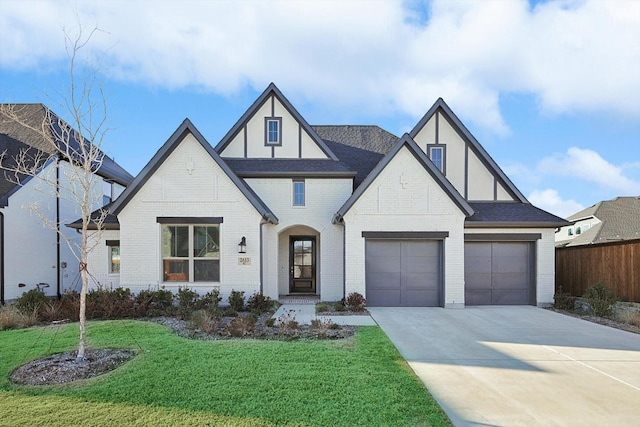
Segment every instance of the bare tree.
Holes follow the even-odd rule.
[[[88,256],[97,245],[107,210],[98,210],[92,217],[92,212],[102,205],[102,188],[97,174],[105,156],[100,148],[108,130],[106,126],[106,105],[101,86],[97,81],[97,69],[86,64],[79,65],[79,53],[98,29],[94,28],[88,35],[83,34],[82,27],[78,27],[77,33],[72,36],[65,30],[65,41],[69,62],[70,87],[67,94],[62,96],[62,105],[69,120],[65,122],[46,107],[39,105],[41,111],[34,111],[33,104],[25,105],[4,104],[0,106],[0,120],[14,121],[40,140],[36,147],[28,145],[12,156],[5,152],[0,156],[0,168],[4,169],[6,177],[16,184],[22,185],[28,180],[37,180],[36,188],[43,193],[68,202],[75,207],[82,222],[79,241],[68,238],[61,230],[61,224],[51,219],[44,208],[35,202],[27,208],[39,217],[46,226],[59,234],[78,261],[82,286],[80,294],[79,321],[79,339],[77,361],[84,360],[86,345],[86,297],[89,279],[87,270]],[[39,122],[34,119],[34,115],[41,115]],[[95,227],[97,232],[89,232]]]

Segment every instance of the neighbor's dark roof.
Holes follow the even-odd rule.
[[[31,147],[38,151],[34,151],[34,160],[36,152],[45,153],[43,160],[57,152],[52,142],[60,145],[69,142],[72,147],[79,144],[76,131],[71,132],[71,141],[62,141],[58,138],[60,126],[71,128],[43,104],[3,104],[0,110],[0,152],[6,152],[5,161],[11,164],[11,160],[23,150]],[[134,180],[132,176],[112,159],[105,155],[97,173],[101,176],[125,186]],[[0,198],[5,196],[18,185],[6,180],[4,173],[0,178]],[[7,114],[4,109],[10,110],[19,120]]]
[[[328,159],[285,159],[279,158],[275,159],[233,158],[225,158],[224,161],[237,176],[244,178],[270,176],[331,176],[350,177],[356,174],[348,166],[341,162]]]
[[[98,230],[97,222],[105,212],[109,212],[111,204],[108,204],[103,207],[92,212],[90,217],[91,221],[87,227],[91,230]],[[112,213],[107,213],[104,219],[102,228],[108,230],[119,230],[119,222],[116,215],[110,214]],[[82,229],[82,219],[79,219],[65,226],[76,229]]]
[[[500,226],[523,227],[545,227],[554,228],[570,224],[563,219],[536,207],[528,203],[514,202],[510,201],[506,202],[468,202],[474,211],[474,214],[466,219],[465,227],[495,227]]]
[[[390,152],[400,139],[398,137],[376,126],[342,125],[328,125],[324,126],[311,126],[325,142],[330,149],[335,153],[339,160],[346,164],[357,173],[355,180],[355,187],[359,186],[366,177],[386,154]]]

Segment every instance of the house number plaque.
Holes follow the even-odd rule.
[[[239,257],[238,260],[238,264],[241,265],[251,265],[251,258],[249,257]]]

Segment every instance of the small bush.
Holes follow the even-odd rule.
[[[268,327],[274,327],[276,318],[271,317],[267,319],[266,318],[265,325]]]
[[[576,298],[571,295],[571,294],[567,292],[563,292],[561,286],[554,295],[554,308],[564,310],[574,310],[575,306],[575,302]]]
[[[18,309],[16,305],[6,305],[4,306],[0,306],[0,330],[22,328],[30,327],[36,324],[38,319],[36,310],[24,312]]]
[[[150,290],[144,290],[139,292],[135,297],[135,301],[139,315],[148,317],[171,316],[175,313],[175,308],[173,304],[174,300],[174,295],[171,291],[161,288],[154,291]]]
[[[62,296],[60,300],[61,305],[59,314],[62,319],[69,319],[72,321],[79,321],[79,315],[80,295],[75,291],[71,291],[67,290]]]
[[[201,308],[213,312],[217,311],[219,307],[219,303],[221,302],[222,298],[220,297],[220,293],[218,289],[214,289],[204,295],[201,300]]]
[[[182,319],[189,319],[194,311],[198,308],[200,301],[200,297],[198,293],[186,287],[178,289],[177,298],[178,305],[177,310],[177,315]]]
[[[640,327],[640,311],[632,310],[622,310],[617,316],[617,320],[621,322],[626,323],[633,326]]]
[[[285,336],[294,337],[299,335],[299,322],[295,319],[295,310],[288,310],[278,317],[277,322],[279,329],[280,334]]]
[[[335,323],[328,319],[311,319],[311,330],[315,333],[317,338],[327,338],[329,330],[334,329]]]
[[[251,334],[254,331],[256,322],[253,316],[249,315],[244,315],[233,318],[227,328],[228,333],[233,337],[244,337]]]
[[[327,312],[329,309],[329,307],[327,303],[317,303],[316,306],[316,313],[318,313]]]
[[[596,316],[603,317],[607,317],[611,315],[616,302],[616,298],[613,291],[600,282],[587,288],[583,296],[584,300],[588,303]]]
[[[135,302],[129,289],[120,287],[113,289],[108,289],[99,285],[97,289],[93,289],[87,292],[86,305],[86,317],[89,319],[109,319],[130,318],[136,316]]]
[[[40,308],[39,313],[39,317],[43,320],[47,322],[51,322],[65,319],[62,308],[63,304],[62,300],[53,300],[48,302]]]
[[[364,311],[366,303],[364,296],[356,292],[354,292],[349,294],[345,300],[345,306],[349,308],[352,311]]]
[[[273,300],[269,297],[259,293],[255,293],[250,296],[247,302],[247,309],[252,312],[256,312],[260,314],[267,312],[271,310],[273,306]]]
[[[243,311],[244,309],[245,302],[244,301],[244,291],[238,291],[232,290],[230,296],[228,297],[228,301],[231,308],[237,312],[239,311]]]
[[[333,309],[337,312],[342,312],[346,310],[346,309],[345,305],[341,302],[337,302],[332,304]]]
[[[199,329],[208,334],[209,334],[215,331],[219,323],[219,319],[208,310],[198,310],[193,313],[192,318],[192,324],[195,329]]]
[[[47,303],[49,300],[43,293],[35,289],[33,289],[24,293],[17,299],[15,304],[16,308],[24,313],[30,313],[35,311],[37,313],[41,306]]]

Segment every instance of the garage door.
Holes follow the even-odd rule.
[[[535,290],[533,269],[533,262],[534,244],[529,242],[465,242],[465,305],[522,305],[535,304]]]
[[[367,305],[372,306],[442,306],[442,241],[432,240],[411,240],[367,239],[365,252],[366,260],[366,293]]]

